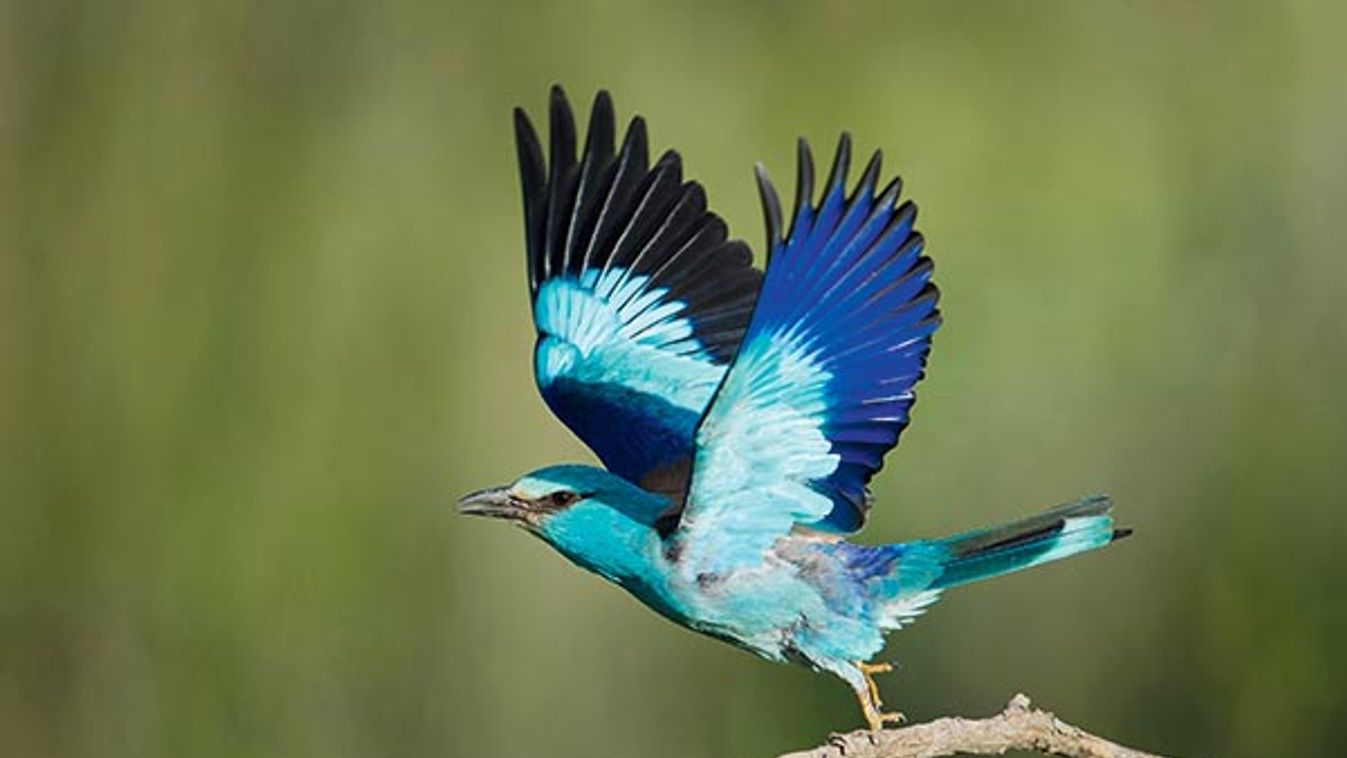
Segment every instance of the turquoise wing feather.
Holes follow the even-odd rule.
[[[693,433],[746,329],[761,280],[746,244],[728,239],[725,222],[708,210],[702,186],[683,178],[679,154],[669,151],[650,167],[645,122],[634,117],[619,150],[615,150],[614,108],[606,91],[596,96],[582,156],[577,161],[575,121],[563,91],[554,87],[550,105],[550,157],[545,167],[539,140],[524,112],[516,110],[515,123],[523,196],[533,314],[538,333],[534,363],[536,382],[547,405],[618,475],[638,483],[664,470],[684,470],[691,454]]]
[[[772,543],[795,528],[841,533],[859,530],[869,507],[866,485],[907,424],[915,384],[922,378],[932,334],[939,325],[938,292],[930,281],[932,264],[923,254],[923,237],[912,230],[916,209],[909,203],[898,204],[899,181],[876,192],[881,160],[876,152],[850,198],[845,194],[851,142],[844,134],[820,203],[813,204],[813,163],[807,144],[801,141],[797,202],[789,236],[781,235],[781,215],[776,193],[760,167],[758,172],[772,250],[757,306],[736,359],[697,429],[691,483],[671,539],[681,560],[701,574],[759,563]]]

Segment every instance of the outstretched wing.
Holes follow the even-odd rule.
[[[524,205],[530,289],[538,339],[535,352],[535,378],[545,402],[599,457],[611,471],[634,482],[685,472],[695,429],[745,331],[761,281],[745,243],[728,240],[725,222],[707,210],[704,190],[697,183],[683,180],[680,156],[671,150],[650,167],[645,123],[639,116],[632,120],[619,151],[615,151],[614,113],[608,93],[600,91],[595,99],[582,155],[577,162],[575,125],[570,107],[560,87],[552,89],[550,108],[550,159],[545,167],[537,134],[521,109],[514,114]]]
[[[699,573],[715,573],[738,565],[757,564],[774,541],[797,527],[826,532],[853,532],[862,526],[869,507],[866,485],[907,424],[916,383],[922,378],[932,335],[940,323],[931,261],[923,255],[923,237],[914,231],[915,206],[898,202],[900,183],[896,178],[876,194],[882,156],[876,151],[849,199],[845,187],[850,155],[850,138],[844,134],[820,203],[813,204],[813,166],[808,144],[800,141],[796,207],[788,238],[782,238],[780,204],[761,166],[758,171],[771,251],[757,307],[736,359],[698,429],[690,485],[676,531],[669,536],[681,561]]]

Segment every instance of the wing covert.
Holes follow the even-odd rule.
[[[676,531],[670,536],[680,557],[701,573],[758,563],[774,541],[797,527],[819,532],[848,533],[861,528],[869,507],[866,485],[907,424],[915,384],[922,378],[932,335],[940,323],[931,261],[923,255],[924,239],[913,228],[916,211],[911,202],[898,203],[899,179],[876,191],[882,157],[876,151],[850,197],[845,196],[851,141],[844,133],[820,202],[813,201],[813,161],[806,142],[800,141],[796,207],[788,236],[782,236],[779,199],[760,165],[758,171],[771,251],[756,309],[738,355],[699,426],[690,485]]]
[[[680,155],[670,150],[650,166],[645,121],[634,117],[618,150],[611,98],[602,90],[595,98],[583,151],[577,156],[575,119],[560,87],[552,89],[549,114],[550,145],[547,163],[535,131],[522,109],[514,112],[524,209],[530,292],[538,338],[535,350],[535,378],[547,406],[615,473],[636,483],[653,473],[684,467],[691,453],[693,433],[747,327],[761,280],[746,244],[729,239],[725,223],[707,208],[703,187],[683,178]]]

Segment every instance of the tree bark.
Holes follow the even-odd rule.
[[[843,735],[834,735],[825,745],[809,750],[782,755],[778,758],[933,758],[960,754],[981,755],[1001,755],[1014,749],[1071,758],[1162,758],[1157,755],[1119,745],[1061,721],[1049,712],[1033,708],[1027,695],[1016,694],[1000,714],[982,719],[947,717],[916,725],[874,732],[862,730]]]

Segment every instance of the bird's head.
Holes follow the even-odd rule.
[[[511,521],[538,536],[580,564],[609,576],[622,576],[645,551],[645,546],[659,539],[653,524],[670,503],[665,498],[646,491],[607,471],[589,466],[563,465],[544,468],[521,477],[512,484],[471,493],[459,500],[459,512]]]
[[[526,475],[509,485],[476,491],[461,498],[458,504],[460,513],[501,519],[513,522],[532,530],[540,528],[544,522],[582,501],[599,495],[602,489],[601,484],[590,472],[605,473],[583,466],[558,466],[543,469]]]
[[[598,510],[612,511],[630,520],[649,526],[668,504],[665,499],[647,492],[619,477],[599,468],[580,465],[559,465],[537,470],[521,477],[512,484],[473,492],[459,499],[459,513],[497,518],[513,522],[531,531],[546,532],[549,524],[594,519]]]

